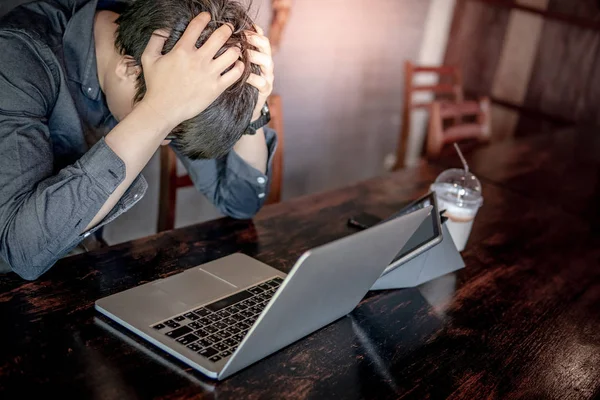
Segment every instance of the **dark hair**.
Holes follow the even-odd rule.
[[[190,21],[201,12],[210,12],[211,21],[196,43],[197,47],[201,46],[215,30],[225,23],[232,24],[234,33],[217,54],[218,57],[228,48],[236,46],[242,50],[241,58],[245,65],[244,75],[239,80],[222,94],[205,110],[197,116],[178,125],[172,132],[177,138],[173,143],[181,152],[192,159],[221,157],[228,153],[247,128],[257,101],[258,90],[245,82],[251,72],[261,74],[258,66],[248,61],[247,50],[255,48],[247,42],[244,30],[255,30],[246,8],[234,0],[134,0],[121,14],[116,21],[118,28],[116,34],[115,46],[120,53],[132,57],[141,68],[141,57],[153,32],[161,28],[171,32],[163,48],[162,54],[168,53],[181,37]],[[143,72],[137,78],[137,89],[134,102],[140,101],[147,92]]]

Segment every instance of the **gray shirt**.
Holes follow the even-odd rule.
[[[36,279],[85,238],[132,207],[146,192],[147,184],[143,176],[139,176],[100,224],[88,231],[83,231],[125,177],[125,164],[102,139],[117,123],[108,109],[98,82],[93,31],[94,18],[97,8],[97,0],[53,0],[48,2],[36,2],[17,8],[0,20],[0,256],[0,268],[10,269],[26,279]],[[266,175],[249,165],[233,151],[223,158],[215,160],[194,160],[178,155],[188,171],[196,187],[203,193],[226,215],[237,218],[249,218],[259,210],[266,198],[271,161],[276,145],[276,136],[272,130],[266,129],[269,159]]]

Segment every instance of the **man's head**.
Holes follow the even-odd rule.
[[[130,112],[135,103],[143,99],[146,89],[141,60],[142,55],[153,32],[162,29],[168,37],[163,48],[163,54],[168,53],[181,37],[190,21],[201,12],[210,12],[211,21],[197,42],[197,47],[201,46],[215,30],[225,23],[231,24],[234,32],[226,44],[216,55],[220,56],[228,47],[237,46],[242,50],[241,58],[245,65],[244,73],[241,79],[228,89],[212,104],[199,115],[180,124],[171,133],[177,137],[173,144],[190,158],[214,158],[222,156],[228,152],[239,139],[249,124],[252,112],[256,105],[258,90],[245,82],[251,72],[260,74],[259,67],[247,61],[247,50],[254,48],[247,42],[244,30],[255,30],[245,8],[238,2],[231,0],[135,0],[124,11],[116,21],[117,27],[115,45],[118,52],[130,61],[129,67],[124,66],[115,75],[126,75],[136,71],[130,78],[107,80],[104,89],[109,107],[117,118],[122,118]]]

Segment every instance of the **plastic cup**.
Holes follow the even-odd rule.
[[[473,174],[462,169],[449,169],[440,174],[431,186],[431,190],[435,192],[438,204],[439,210],[446,210],[444,216],[449,219],[445,221],[453,241],[458,251],[463,251],[469,238],[473,223],[479,209],[483,203],[483,199],[480,182]]]

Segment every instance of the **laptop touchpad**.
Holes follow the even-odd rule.
[[[197,268],[193,268],[185,272],[157,283],[156,286],[162,290],[168,293],[178,300],[187,304],[191,307],[208,302],[236,291],[236,287],[221,280]]]

